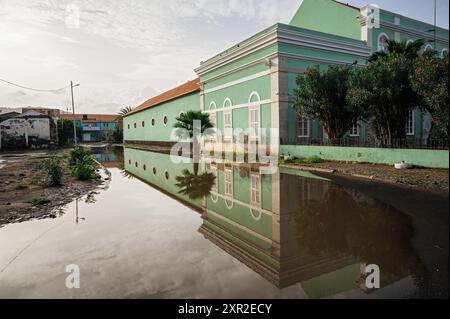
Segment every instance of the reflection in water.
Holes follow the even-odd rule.
[[[0,298],[53,298],[57,297],[82,298],[244,298],[407,297],[416,292],[425,292],[429,287],[428,274],[411,246],[413,231],[410,220],[401,213],[350,188],[343,188],[313,174],[284,169],[274,175],[261,175],[259,167],[246,164],[236,165],[231,163],[219,164],[203,160],[197,167],[184,158],[174,158],[181,163],[175,164],[167,154],[125,148],[121,149],[102,149],[99,158],[111,167],[111,182],[107,191],[101,189],[71,203],[57,213],[58,218],[9,225],[0,230]],[[65,266],[74,263],[81,266],[83,274],[82,289],[74,291],[65,289]],[[373,263],[380,266],[382,290],[368,291],[365,286],[365,266]],[[120,170],[134,180],[123,178]]]
[[[188,196],[192,200],[202,199],[210,194],[212,188],[215,182],[216,177],[211,173],[198,174],[192,173],[187,169],[182,171],[182,175],[176,177],[177,184],[175,185],[180,189],[179,193],[183,195]]]
[[[371,293],[365,287],[365,267],[369,264],[380,265],[382,287],[399,284],[402,296],[410,295],[423,279],[423,266],[411,246],[413,230],[409,219],[391,207],[367,197],[354,190],[346,189],[308,173],[279,172],[272,175],[260,175],[258,167],[246,164],[207,164],[207,160],[200,164],[202,173],[197,175],[193,164],[185,161],[181,164],[172,163],[168,155],[133,149],[125,149],[124,156],[125,170],[192,207],[202,211],[203,223],[199,230],[203,236],[278,287],[283,288],[295,285],[301,288],[308,297],[315,298],[331,296],[346,292]]]

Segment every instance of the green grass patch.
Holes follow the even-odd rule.
[[[34,206],[38,206],[45,205],[51,202],[49,199],[45,198],[36,198],[32,200],[31,203]]]
[[[324,160],[317,156],[312,156],[314,157],[304,157],[296,158],[285,160],[280,160],[279,163],[282,164],[294,164],[299,165],[310,164],[314,164],[326,162]]]

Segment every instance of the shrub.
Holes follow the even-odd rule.
[[[71,167],[76,165],[83,160],[85,156],[91,156],[92,154],[91,150],[87,148],[81,147],[77,147],[73,149],[72,149],[70,153],[69,160],[69,164]]]
[[[298,164],[296,165],[308,164],[323,163],[324,161],[324,160],[317,156],[314,156],[310,157],[305,157],[297,158],[286,160],[282,160],[281,159],[280,164]]]
[[[49,199],[45,198],[36,198],[32,200],[31,203],[34,206],[38,206],[47,204],[51,202]]]
[[[82,159],[77,161],[75,165],[71,166],[71,175],[77,179],[78,180],[88,180],[94,177],[95,169],[96,164],[94,160],[91,155],[85,155]]]
[[[63,171],[61,160],[61,158],[57,157],[52,157],[42,161],[42,167],[45,172],[47,176],[47,184],[51,186],[57,186],[61,185],[61,182]]]

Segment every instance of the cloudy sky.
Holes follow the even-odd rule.
[[[71,79],[82,85],[74,90],[78,113],[116,113],[121,106],[129,105],[133,106],[154,95],[195,77],[193,70],[202,61],[267,27],[276,22],[289,23],[301,0],[69,0],[0,0],[0,79],[39,89],[51,90],[67,86]],[[54,92],[40,92],[23,89],[0,82],[0,106],[18,107],[29,106],[45,106],[66,109],[70,106],[69,90]],[[433,21],[433,0],[346,0],[351,4],[359,6],[374,2],[386,9],[429,22]],[[448,29],[448,0],[438,0],[439,13],[438,24]]]

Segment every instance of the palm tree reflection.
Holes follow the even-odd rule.
[[[186,169],[182,171],[182,175],[176,177],[177,184],[175,185],[180,189],[179,194],[187,196],[192,200],[202,199],[210,194],[215,182],[215,178],[214,174],[210,173],[204,173],[200,175],[196,172],[192,173]]]

